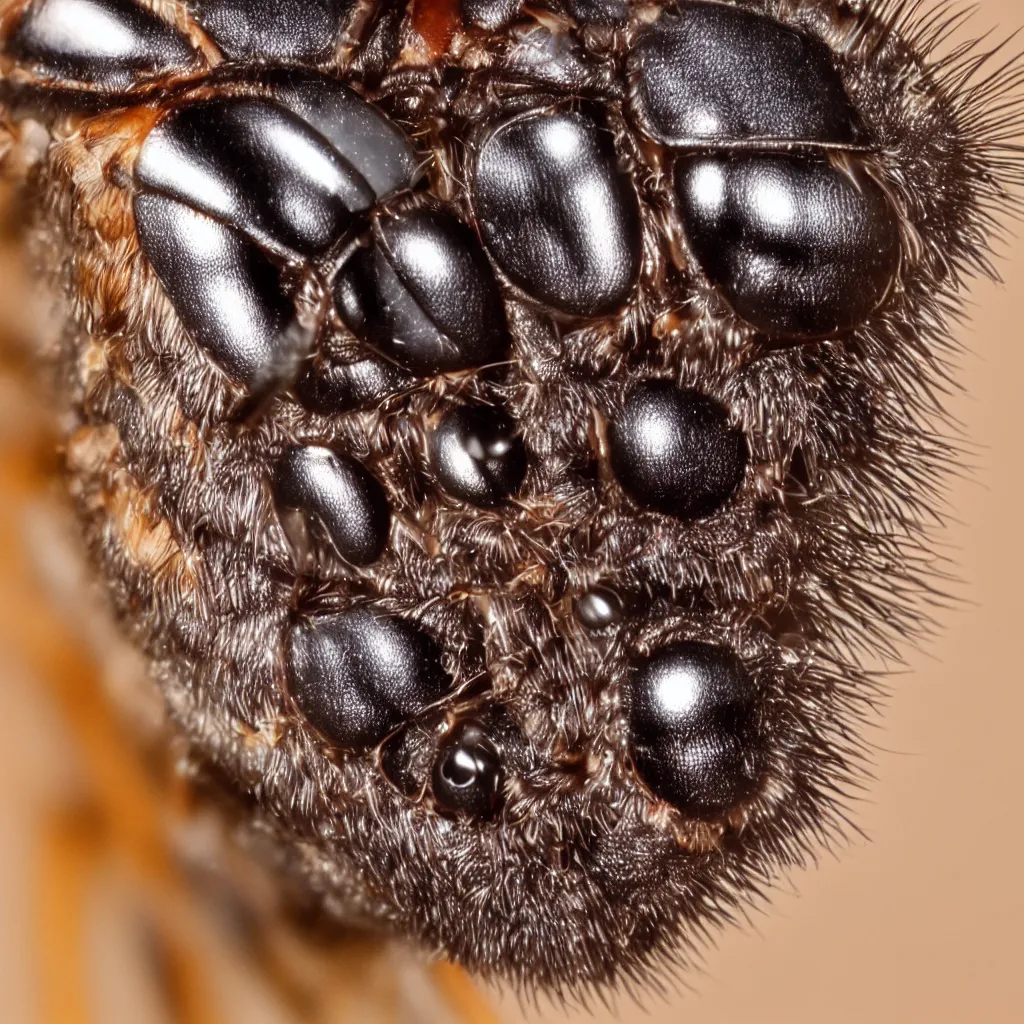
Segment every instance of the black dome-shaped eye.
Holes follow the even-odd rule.
[[[353,565],[368,565],[379,557],[387,543],[390,513],[385,493],[379,482],[358,463],[322,446],[289,447],[278,462],[275,475],[275,495],[281,507],[296,510],[313,519],[324,531],[338,554]]]
[[[136,227],[144,251],[186,330],[229,376],[259,393],[278,368],[289,363],[301,332],[297,328],[294,305],[283,285],[280,272],[262,250],[239,232],[176,201],[158,194],[137,194],[133,205]]]
[[[454,216],[431,209],[420,209],[374,220],[374,246],[356,254],[336,281],[334,295],[339,312],[351,329],[413,373],[428,374],[455,371],[502,361],[508,356],[509,339],[501,296],[491,266],[472,231]]]
[[[442,486],[456,498],[480,507],[495,507],[516,491],[524,478],[527,464],[525,448],[513,421],[502,409],[488,406],[458,407],[447,413],[434,428],[429,440],[431,464]]]
[[[678,163],[677,187],[688,237],[701,267],[739,315],[764,331],[802,337],[822,337],[857,326],[876,308],[888,292],[899,266],[899,231],[896,214],[881,188],[867,174],[840,170],[819,159],[785,156],[702,157]]]
[[[355,212],[368,210],[376,200],[373,190],[336,149],[303,119],[275,101],[259,97],[227,97],[186,104],[162,118],[145,139],[135,165],[135,178],[143,188],[177,199],[248,234],[258,244],[308,256],[325,250],[343,233]]]
[[[575,612],[578,620],[587,630],[598,631],[614,625],[622,620],[624,613],[623,601],[615,591],[603,586],[595,586],[580,594],[575,603]]]
[[[38,0],[23,5],[24,11],[20,20],[9,23],[10,35],[2,41],[4,54],[34,66],[37,73],[47,78],[77,81],[113,91],[132,89],[144,77],[186,70],[197,65],[196,54],[185,39],[169,24],[132,0]]]
[[[440,651],[431,637],[409,622],[361,608],[341,613],[311,618],[293,627],[288,640],[289,689],[294,701],[309,722],[339,747],[361,751],[379,743],[402,723],[442,697],[452,685],[442,665]]]
[[[480,723],[470,720],[458,724],[445,739],[439,748],[432,775],[432,788],[435,799],[442,809],[480,819],[491,818],[499,805],[504,775],[500,753],[488,733]]]
[[[691,146],[711,142],[798,141],[849,144],[860,138],[859,120],[848,98],[832,52],[823,42],[794,30],[767,16],[718,2],[682,2],[677,14],[665,14],[638,35],[630,54],[631,110],[650,135],[671,146]]]
[[[609,424],[610,452],[613,471],[626,492],[640,504],[685,520],[710,514],[725,503],[742,480],[747,460],[746,436],[729,426],[727,413],[721,405],[697,391],[680,388],[667,381],[647,381],[632,389],[620,414]]]
[[[698,816],[721,813],[754,793],[764,770],[764,744],[758,729],[757,690],[739,660],[727,649],[692,641],[667,646],[635,666],[627,684],[627,703],[633,758],[639,773],[652,791],[684,812]]]
[[[627,179],[619,173],[610,135],[582,114],[558,110],[515,117],[495,129],[480,146],[473,186],[473,201],[486,247],[507,275],[524,290],[555,309],[572,315],[597,316],[615,312],[628,298],[639,275],[641,247],[637,198]]]

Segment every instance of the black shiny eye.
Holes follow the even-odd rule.
[[[322,528],[338,554],[353,565],[368,565],[379,557],[387,543],[390,512],[383,488],[361,465],[326,448],[314,446],[288,448],[279,461],[275,476],[275,495],[282,508],[298,510]]]
[[[708,142],[802,141],[824,143],[852,143],[858,139],[858,118],[846,94],[832,51],[823,43],[758,13],[721,3],[682,2],[677,14],[665,14],[637,38],[629,59],[634,114],[650,135],[670,145],[683,147]]]
[[[377,108],[334,78],[299,68],[276,68],[263,73],[260,80],[272,89],[275,100],[306,122],[333,147],[374,192],[379,200],[399,190],[411,187],[423,173],[423,162],[401,130]]]
[[[502,409],[488,406],[458,407],[447,413],[434,428],[429,439],[431,465],[443,487],[456,498],[480,507],[495,507],[515,492],[524,478],[527,464],[525,448],[514,423]]]
[[[575,601],[575,616],[586,629],[596,631],[605,629],[622,621],[624,611],[622,599],[616,592],[606,587],[594,587],[582,593]]]
[[[612,470],[627,493],[641,505],[684,519],[690,519],[711,514],[726,502],[742,480],[747,460],[747,444],[743,433],[729,426],[727,412],[720,404],[694,390],[680,388],[667,381],[647,381],[632,389],[621,412],[608,424]]]
[[[886,296],[899,266],[900,238],[895,212],[881,188],[863,172],[835,169],[822,159],[747,155],[735,157],[709,157],[679,161],[676,183],[689,240],[704,271],[740,316],[765,331],[803,337],[824,336],[854,327],[868,316]]]
[[[499,805],[504,775],[500,753],[484,727],[476,721],[468,720],[456,725],[439,748],[432,775],[432,788],[435,799],[443,809],[478,819],[487,819],[493,816]]]
[[[235,230],[176,201],[159,195],[138,194],[133,202],[137,230],[147,257],[189,334],[232,377],[256,392],[271,369],[287,362],[295,316],[294,305],[282,285],[280,273],[259,247]]]
[[[131,0],[38,0],[26,6],[27,12],[6,42],[5,51],[11,56],[33,65],[48,78],[77,80],[111,90],[130,89],[141,75],[183,70],[196,63],[196,55],[187,42],[167,23]]]
[[[359,608],[342,613],[311,618],[293,627],[288,639],[289,688],[292,698],[307,720],[338,747],[358,751],[377,745],[403,722],[446,695],[452,684],[442,665],[439,648],[430,636],[407,621]]]
[[[423,209],[374,220],[374,246],[357,254],[335,284],[335,299],[339,312],[353,330],[410,371],[426,375],[477,367],[505,360],[510,342],[501,297],[490,265],[473,233],[454,216],[431,209]]]
[[[303,59],[310,60],[326,56],[339,33],[342,21],[355,5],[355,0],[194,0],[193,5],[200,23],[210,34],[226,57],[234,58],[270,58],[296,60]]]
[[[561,111],[540,113],[512,119],[494,130],[480,147],[473,186],[473,201],[486,247],[506,274],[527,293],[562,312],[582,316],[600,316],[617,310],[628,298],[639,275],[640,259],[639,211],[636,196],[628,180],[618,171],[610,136],[582,114]]]
[[[764,743],[758,728],[758,704],[756,688],[738,659],[728,649],[695,642],[684,642],[665,647],[635,666],[627,684],[628,716],[634,763],[652,792],[686,813],[700,817],[724,812],[754,793],[764,770]]]
[[[142,188],[167,195],[236,227],[272,251],[281,248],[309,256],[325,249],[342,233],[355,212],[368,210],[376,200],[373,190],[336,150],[303,119],[274,101],[258,98],[233,97],[190,104],[171,113],[150,132],[142,146],[135,167],[135,175]],[[254,176],[252,167],[259,166],[263,172]]]

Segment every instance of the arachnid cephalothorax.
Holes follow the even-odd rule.
[[[970,271],[986,271],[989,234],[1015,199],[1018,64],[990,71],[968,47],[934,58],[958,16],[900,0],[537,0],[415,0],[7,0],[0,23],[0,151],[24,182],[31,249],[61,302],[64,328],[52,354],[68,409],[67,474],[93,556],[129,635],[147,655],[193,769],[234,808],[239,835],[270,855],[286,883],[331,918],[406,934],[485,973],[565,990],[637,977],[675,956],[832,829],[861,752],[856,728],[876,689],[856,659],[918,629],[917,594],[931,568],[926,527],[948,451],[936,430],[958,292]]]

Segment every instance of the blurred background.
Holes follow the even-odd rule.
[[[318,969],[347,1007],[331,1020],[373,1021],[376,1003],[359,995],[360,988],[402,989],[397,1019],[511,1024],[559,1020],[733,1022],[1015,1022],[1024,1020],[1024,893],[1022,801],[1024,782],[1024,441],[1024,243],[1017,237],[999,255],[1003,283],[978,282],[971,292],[960,377],[964,389],[949,404],[973,450],[973,469],[953,484],[949,505],[951,523],[938,540],[958,569],[957,606],[939,613],[941,631],[891,679],[891,699],[873,734],[876,780],[857,808],[847,843],[781,884],[768,907],[753,912],[748,925],[728,931],[695,972],[668,984],[668,994],[580,1013],[544,1003],[523,1005],[514,995],[488,991],[489,1011],[455,975],[427,976],[399,950],[327,962]],[[91,756],[104,750],[107,722],[92,708],[79,709],[91,725],[84,735],[68,688],[93,685],[101,664],[108,679],[131,675],[136,667],[87,608],[74,607],[77,571],[58,508],[38,476],[52,444],[40,404],[21,384],[15,360],[0,372],[0,887],[0,1018],[13,1024],[224,1022],[285,1024],[294,1017],[256,966],[206,921],[171,909],[173,941],[156,943],[157,926],[138,910],[140,887],[173,885],[160,870],[123,871],[119,856],[93,861],[86,855],[98,826],[80,813]],[[1003,36],[1024,24],[1021,0],[982,0],[971,28]],[[5,325],[32,315],[7,252],[0,257],[0,295]],[[59,989],[74,957],[88,989],[84,1009]],[[171,1013],[164,996],[177,990],[184,1011]],[[105,770],[119,774],[116,757]]]

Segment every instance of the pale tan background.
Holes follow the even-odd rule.
[[[1024,245],[1017,240],[1000,266],[1005,284],[979,283],[972,292],[973,322],[960,334],[968,352],[961,364],[965,393],[951,404],[979,451],[975,475],[954,487],[950,505],[956,520],[942,538],[960,568],[962,606],[942,616],[942,632],[893,684],[892,700],[873,738],[878,748],[876,782],[855,815],[870,840],[853,837],[836,858],[825,854],[818,868],[797,874],[749,928],[728,932],[683,990],[666,1004],[654,998],[648,1015],[626,1002],[616,1018],[601,1011],[597,1021],[775,1022],[858,1022],[1024,1022],[1024,824],[1021,795],[1024,784],[1024,624],[1021,620],[1024,564]],[[30,902],[26,884],[33,865],[23,826],[37,793],[59,782],[60,765],[37,737],[60,737],[60,727],[1,648],[3,709],[0,715],[0,1021],[33,1021]],[[1024,25],[1024,7],[1019,0],[981,0],[977,28],[1001,27],[1002,33]],[[499,1007],[505,1022],[563,1019],[563,1011],[523,1012],[511,998]],[[14,400],[0,391],[0,432],[10,420]],[[131,949],[111,948],[105,956],[131,960]]]

